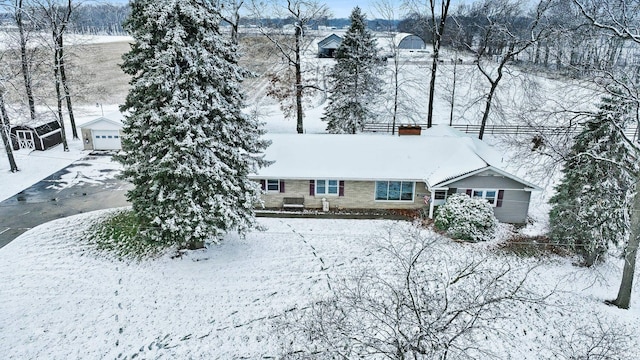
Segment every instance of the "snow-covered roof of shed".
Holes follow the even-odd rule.
[[[267,134],[272,143],[265,153],[267,160],[276,161],[270,166],[259,170],[256,178],[311,179],[374,180],[403,180],[424,181],[430,186],[434,186],[454,178],[461,177],[481,169],[496,168],[507,174],[501,167],[502,156],[479,139],[475,139],[445,125],[440,125],[424,131],[421,136],[395,136],[376,134],[344,135],[324,134]]]

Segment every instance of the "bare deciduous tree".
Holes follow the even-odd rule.
[[[285,322],[286,331],[293,333],[294,337],[288,340],[291,345],[285,351],[285,358],[376,358],[399,359],[435,359],[472,357],[479,358],[491,357],[491,349],[476,340],[495,336],[509,343],[509,334],[502,331],[499,324],[502,319],[508,318],[515,304],[541,302],[546,298],[527,290],[527,280],[532,268],[517,268],[496,256],[489,261],[486,257],[470,255],[465,258],[447,246],[447,240],[436,235],[425,235],[415,231],[395,239],[389,234],[389,239],[379,245],[382,259],[374,261],[375,266],[368,267],[339,283],[332,282],[333,295],[312,305],[301,313],[291,315],[290,322]]]
[[[57,116],[60,123],[64,149],[68,152],[68,147],[63,117],[63,102],[66,103],[67,110],[71,125],[73,138],[77,139],[78,137],[73,110],[71,94],[67,74],[65,52],[64,37],[70,25],[72,12],[80,4],[71,0],[65,0],[61,3],[57,0],[37,0],[37,5],[45,22],[51,35],[53,58],[53,68],[57,102]]]
[[[274,0],[266,2],[253,0],[250,4],[250,11],[256,20],[264,19],[268,16],[279,19],[288,19],[292,21],[293,30],[292,34],[280,27],[270,26],[263,21],[259,26],[260,31],[275,47],[277,51],[282,57],[288,67],[292,69],[293,89],[293,96],[295,103],[296,130],[299,134],[304,132],[303,120],[304,116],[303,101],[305,90],[312,89],[319,89],[315,84],[305,83],[303,75],[303,52],[310,43],[309,39],[305,37],[306,28],[312,22],[327,17],[329,12],[327,7],[313,0]],[[276,98],[286,106],[290,91],[277,91],[281,96]],[[279,75],[275,74],[271,82],[278,83],[286,88],[288,83],[287,77],[282,78],[286,81],[281,83]],[[268,5],[271,5],[272,10],[269,14]],[[289,77],[290,71],[283,71]]]
[[[13,155],[13,151],[12,147],[10,131],[11,127],[9,120],[8,114],[6,108],[4,97],[5,89],[4,85],[0,79],[0,135],[2,139],[8,159],[10,166],[10,171],[15,172],[19,171]]]
[[[227,23],[231,26],[231,39],[233,44],[237,45],[239,42],[239,35],[240,11],[244,3],[244,0],[216,0],[215,6],[218,10],[220,14],[223,21]]]
[[[429,9],[427,15],[429,19],[427,23],[431,37],[432,58],[429,91],[427,115],[427,127],[431,127],[433,123],[433,112],[435,89],[437,74],[437,69],[440,58],[440,50],[445,29],[446,22],[449,16],[449,11],[451,0],[429,0],[427,4],[423,4],[421,0],[410,0],[408,3],[409,8],[417,14],[423,13],[423,5]]]
[[[32,74],[33,63],[29,57],[28,40],[28,33],[25,22],[25,16],[27,13],[27,6],[23,0],[15,0],[14,9],[14,18],[17,26],[19,38],[20,56],[21,67],[24,83],[25,91],[28,103],[30,113],[30,117],[32,121],[36,120],[35,102],[33,93]],[[27,19],[27,21],[32,20],[34,19]]]
[[[506,66],[525,50],[529,48],[547,34],[548,28],[544,20],[545,13],[552,4],[552,0],[541,0],[537,5],[532,15],[525,17],[523,3],[518,1],[506,0],[493,1],[485,0],[480,3],[469,8],[470,12],[465,15],[473,19],[473,26],[478,37],[473,37],[472,42],[464,44],[474,55],[478,70],[490,85],[485,97],[485,103],[480,126],[479,138],[482,139],[491,111],[497,88],[503,77]],[[516,23],[522,20],[527,21],[528,26],[523,27]]]

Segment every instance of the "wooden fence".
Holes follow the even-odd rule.
[[[487,125],[483,134],[487,135],[553,135],[570,134],[574,135],[578,133],[582,130],[582,126],[541,126],[519,125]],[[373,132],[392,133],[392,124],[376,123],[364,125],[363,132]],[[481,126],[470,124],[453,124],[452,127],[468,134],[479,134]],[[625,133],[629,138],[637,139],[637,128],[632,127],[625,129]],[[409,126],[420,126],[423,130],[427,128],[427,124],[412,124]],[[397,133],[399,127],[404,125],[396,125],[395,133]]]

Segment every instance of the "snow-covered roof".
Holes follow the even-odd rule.
[[[104,117],[100,117],[80,125],[79,127],[82,129],[101,130],[117,130],[121,129],[123,125],[120,118],[116,117],[117,120],[113,120],[109,118]]]
[[[405,39],[410,38],[411,48],[423,48],[425,44],[423,39],[418,36],[414,34],[408,33],[399,33],[394,36],[393,42],[396,46],[400,47],[401,44]]]
[[[318,47],[320,48],[333,49],[337,49],[342,41],[342,37],[341,37],[333,33],[318,42]]]
[[[402,180],[423,181],[432,187],[456,178],[462,178],[481,169],[495,169],[513,179],[529,186],[530,184],[501,169],[502,157],[492,148],[483,142],[445,125],[438,125],[423,131],[422,136],[395,136],[377,134],[341,135],[333,134],[267,134],[272,143],[265,153],[267,160],[275,161],[271,166],[261,169],[253,178],[318,179],[327,178],[334,179],[367,181],[374,180]]]

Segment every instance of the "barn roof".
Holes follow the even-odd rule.
[[[414,34],[408,33],[399,33],[394,36],[394,43],[395,45],[399,45],[401,42],[407,38],[412,36],[417,38],[421,40],[424,45],[424,40],[418,36]]]
[[[333,33],[318,42],[318,47],[320,48],[333,49],[337,49],[342,41],[342,37],[341,37]]]

